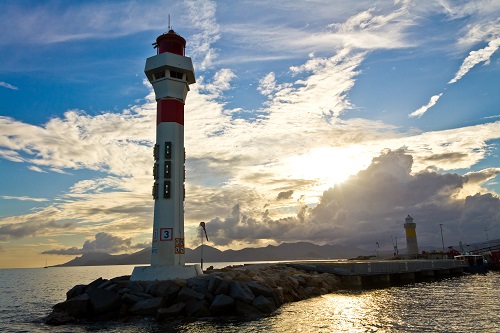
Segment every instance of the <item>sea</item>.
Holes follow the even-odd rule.
[[[227,320],[223,321],[201,320],[203,321],[158,323],[153,319],[140,319],[124,322],[89,323],[76,325],[50,326],[43,323],[43,318],[50,313],[52,305],[65,300],[65,293],[74,285],[90,283],[98,277],[107,278],[131,274],[134,266],[117,266],[61,267],[19,269],[0,269],[0,332],[114,332],[127,333],[194,332],[198,333],[227,332],[275,332],[279,333],[306,332],[481,332],[500,332],[500,272],[458,276],[388,288],[367,290],[343,290],[302,301],[283,305],[275,314],[258,320],[248,321]],[[208,263],[216,268],[225,267],[229,263]]]

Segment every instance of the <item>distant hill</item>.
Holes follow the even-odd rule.
[[[321,259],[340,259],[372,254],[366,251],[356,248],[344,246],[328,245],[321,246],[306,242],[300,242],[298,243],[284,243],[277,246],[270,245],[266,247],[258,248],[246,248],[239,250],[228,250],[222,251],[210,246],[205,245],[203,249],[203,258],[204,262],[239,262],[262,261],[302,260]],[[57,267],[76,266],[122,265],[146,264],[150,264],[150,247],[132,254],[112,255],[105,253],[91,253],[85,254],[61,265]],[[186,262],[199,262],[201,257],[201,246],[194,249],[186,248]]]

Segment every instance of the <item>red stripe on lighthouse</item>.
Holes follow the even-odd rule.
[[[181,125],[184,125],[184,104],[176,99],[162,99],[157,102],[157,125],[163,122],[175,122]]]

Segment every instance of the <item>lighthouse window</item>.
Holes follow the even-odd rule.
[[[160,71],[162,72],[158,72],[154,73],[154,79],[157,80],[165,77],[165,71]]]
[[[172,146],[171,142],[165,142],[165,159],[171,159],[171,153],[172,155],[171,149],[172,151]]]
[[[170,77],[179,79],[183,79],[183,74],[182,72],[172,71],[171,69],[170,73]]]
[[[164,178],[170,178],[171,176],[171,161],[165,161],[164,170]]]
[[[164,181],[164,198],[170,198],[170,181]]]

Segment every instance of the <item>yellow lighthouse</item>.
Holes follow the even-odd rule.
[[[414,257],[416,258],[418,254],[418,245],[416,233],[416,223],[415,223],[413,218],[409,215],[408,215],[405,220],[404,226],[406,233],[407,253],[410,257]]]

